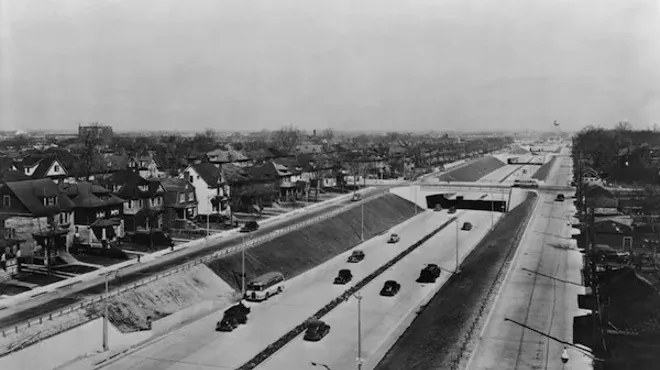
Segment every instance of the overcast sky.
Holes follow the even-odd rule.
[[[4,129],[43,129],[76,130],[77,123],[96,121],[112,125],[117,130],[202,130],[208,127],[220,130],[257,130],[291,124],[306,129],[427,130],[548,129],[557,118],[568,131],[590,124],[611,126],[617,121],[627,119],[638,129],[660,121],[660,13],[657,0],[0,0],[0,126]]]

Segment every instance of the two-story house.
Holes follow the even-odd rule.
[[[167,226],[173,221],[177,219],[192,219],[197,216],[197,210],[198,204],[196,196],[195,188],[188,179],[180,178],[164,178],[159,180],[165,191],[165,200],[164,205],[165,209],[164,218],[164,222]]]
[[[23,173],[33,179],[40,179],[47,178],[57,183],[62,183],[68,176],[68,172],[64,167],[61,160],[56,155],[47,155],[33,154],[35,155],[30,155],[14,162],[13,169]]]
[[[188,180],[194,188],[196,197],[198,204],[198,215],[222,214],[230,216],[229,201],[229,188],[222,175],[222,170],[210,162],[206,162],[188,166],[181,174],[179,178]]]
[[[123,208],[124,200],[112,194],[110,190],[98,185],[83,181],[73,184],[64,184],[59,187],[72,200],[75,206],[74,227],[74,243],[95,247],[107,247],[115,245],[124,237],[124,231]]]
[[[36,263],[49,264],[52,257],[67,252],[73,241],[73,230],[72,221],[74,213],[74,203],[59,188],[51,179],[34,179],[25,181],[7,182],[0,186],[0,197],[2,201],[0,205],[0,223],[2,235],[6,240],[13,240],[19,242],[22,256]]]
[[[259,166],[255,166],[247,168],[247,172],[251,178],[262,183],[272,183],[278,190],[278,197],[286,199],[292,199],[295,197],[296,189],[296,185],[292,180],[294,175],[288,168],[287,166],[279,164],[273,161],[269,161]]]
[[[138,174],[130,170],[122,170],[111,175],[104,184],[107,188],[112,190],[113,194],[124,200],[124,227],[126,232],[145,231],[162,228],[163,224],[164,198],[165,191],[158,179],[145,179]]]
[[[141,176],[146,179],[153,178],[158,178],[161,173],[159,170],[159,165],[156,161],[154,155],[150,154],[132,157],[130,159],[128,163],[129,169],[133,170]]]

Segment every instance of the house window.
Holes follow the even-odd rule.
[[[163,202],[163,198],[164,197],[160,196],[156,199],[158,199],[158,205],[161,206],[163,205],[164,201]]]
[[[16,232],[14,228],[5,228],[4,231],[4,235],[5,239],[15,239],[16,237]]]
[[[44,206],[53,206],[58,204],[58,197],[47,197],[43,199],[43,202]]]
[[[189,182],[191,182],[191,184],[194,180],[193,176],[189,176]]]
[[[63,212],[59,214],[59,223],[61,224],[65,224],[69,222],[69,213],[67,212]]]
[[[194,201],[194,192],[189,192],[188,195],[188,201],[190,202]]]
[[[185,203],[186,201],[186,195],[185,193],[181,193],[180,195],[179,193],[179,202],[181,203]]]
[[[147,192],[148,190],[148,185],[141,185],[137,187],[139,188],[139,190],[143,192]]]
[[[54,165],[54,171],[56,172],[60,172],[60,168],[59,165]]]
[[[105,217],[105,212],[103,211],[98,211],[96,214],[96,218],[99,219],[101,219]]]
[[[10,196],[8,195],[4,195],[3,198],[3,206],[5,207],[9,207],[11,204]]]
[[[144,204],[143,199],[139,199],[138,202],[138,206],[139,208],[143,208],[144,206]]]
[[[133,202],[132,200],[128,200],[126,203],[128,209],[134,208],[133,207]]]
[[[121,188],[121,186],[119,185],[115,185],[117,184],[113,185],[113,192],[119,192]]]
[[[110,211],[110,215],[113,216],[118,216],[120,212],[119,213],[119,209],[113,209]]]

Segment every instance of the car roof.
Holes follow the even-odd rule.
[[[384,283],[387,284],[398,283],[394,280],[388,280]]]
[[[342,269],[339,271],[340,273],[345,272],[352,272],[348,269]]]
[[[365,253],[361,250],[354,250],[353,253]]]
[[[321,320],[315,319],[314,320],[310,320],[307,324],[307,327],[314,327],[322,325],[326,325],[324,324],[326,323]]]

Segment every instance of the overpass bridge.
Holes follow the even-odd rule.
[[[499,192],[508,192],[512,187],[510,183],[490,182],[444,182],[416,181],[414,182],[402,180],[371,180],[366,183],[367,186],[384,187],[397,187],[418,186],[425,191],[468,191],[494,193]],[[556,192],[573,193],[577,190],[575,187],[541,183],[537,189],[528,189],[546,192]]]

